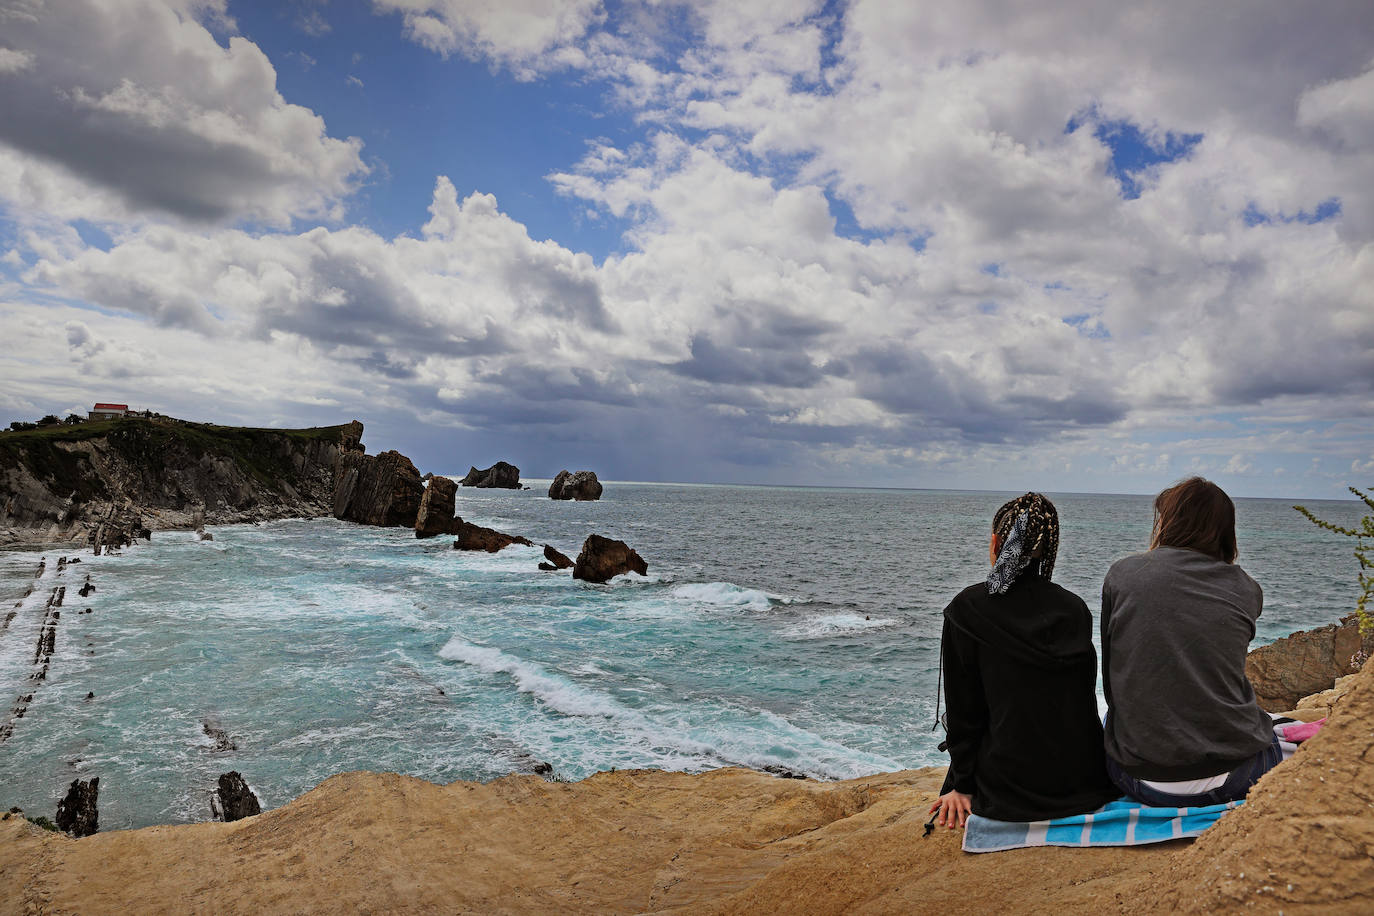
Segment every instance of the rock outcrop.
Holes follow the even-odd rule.
[[[344,452],[338,457],[333,498],[333,513],[336,518],[376,526],[397,526],[414,527],[425,489],[417,469],[410,459],[391,449],[373,457],[357,451]]]
[[[592,501],[601,498],[603,488],[595,473],[591,471],[570,472],[565,469],[560,471],[551,484],[549,490],[550,498],[564,500]]]
[[[456,484],[449,478],[438,476],[431,476],[421,500],[415,524],[416,538],[426,538],[451,533],[454,524]]]
[[[1246,662],[1246,674],[1254,687],[1260,706],[1271,713],[1292,709],[1301,698],[1332,688],[1337,678],[1354,673],[1360,666],[1360,653],[1367,655],[1374,651],[1374,638],[1361,638],[1356,618],[1352,613],[1338,623],[1312,630],[1298,632],[1249,653]]]
[[[520,489],[520,472],[518,467],[503,461],[499,461],[483,471],[471,466],[469,472],[459,483],[463,486],[468,486],[480,488],[497,488]]]
[[[59,802],[54,820],[59,829],[75,837],[85,837],[95,834],[98,830],[98,795],[99,777],[94,777],[88,780],[73,780],[65,797]]]
[[[216,524],[327,514],[332,504],[336,465],[341,454],[361,451],[362,424],[290,430],[228,427],[168,420],[130,418],[38,430],[0,433],[0,546],[54,543],[85,543],[102,551],[149,535],[151,528],[190,528],[194,512],[204,506],[205,521]]]
[[[238,821],[244,818],[260,814],[262,809],[259,800],[246,783],[239,772],[232,771],[218,777],[217,788],[211,799],[211,808],[215,819],[226,822]]]
[[[534,546],[532,542],[523,537],[511,535],[492,529],[466,522],[460,518],[455,518],[451,533],[458,536],[453,545],[454,549],[481,551],[495,553],[513,544],[519,544],[527,546]]]
[[[603,583],[617,575],[629,572],[647,575],[647,564],[637,553],[624,542],[592,534],[585,541],[574,565],[572,574],[574,578],[596,583]]]
[[[574,562],[568,557],[551,546],[552,545],[544,544],[544,556],[549,567],[554,570],[570,568],[574,566]]]

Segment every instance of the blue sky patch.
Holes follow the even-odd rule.
[[[1109,149],[1112,157],[1107,172],[1120,183],[1122,198],[1135,199],[1140,197],[1142,173],[1153,167],[1178,161],[1186,157],[1203,138],[1203,133],[1178,133],[1171,131],[1153,135],[1127,120],[1095,120],[1095,112],[1090,112],[1083,116],[1071,118],[1065,128],[1065,133],[1072,133],[1085,124],[1094,123],[1093,135]]]
[[[1340,198],[1332,197],[1322,202],[1312,211],[1301,210],[1296,214],[1270,213],[1261,210],[1255,202],[1250,202],[1243,214],[1243,219],[1246,225],[1251,227],[1276,223],[1291,223],[1295,222],[1312,225],[1336,218],[1342,211],[1342,204]]]

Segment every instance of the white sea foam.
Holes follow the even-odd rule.
[[[672,593],[675,597],[696,603],[726,607],[741,607],[753,610],[765,610],[775,603],[785,604],[791,601],[787,598],[759,590],[746,588],[727,582],[686,583],[675,588]]]
[[[887,628],[899,624],[898,620],[890,618],[868,616],[850,612],[841,612],[814,616],[798,622],[789,628],[788,635],[793,638],[806,639],[840,636]]]
[[[503,673],[511,675],[515,679],[517,690],[534,696],[559,712],[573,716],[596,716],[624,718],[631,712],[604,694],[582,688],[564,679],[548,673],[536,663],[527,662],[492,647],[474,645],[454,636],[439,652],[441,657],[470,665],[488,673]]]

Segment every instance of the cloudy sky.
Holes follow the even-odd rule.
[[[1188,473],[1208,474],[1237,495],[1342,496],[1346,484],[1374,484],[1374,6],[1366,0],[1164,2],[1032,4],[805,0],[0,0],[0,424],[112,400],[221,424],[311,425],[363,419],[371,451],[395,446],[438,473],[510,459],[529,477],[585,466],[613,479],[1152,492]]]

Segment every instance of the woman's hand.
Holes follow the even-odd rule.
[[[937,823],[952,830],[955,826],[964,827],[968,816],[971,812],[971,796],[957,791],[952,790],[938,798],[931,806],[928,813],[933,813],[939,812],[935,819]]]

